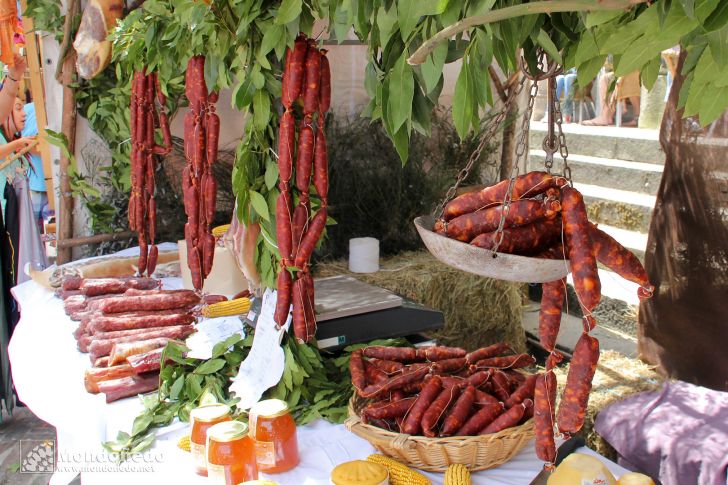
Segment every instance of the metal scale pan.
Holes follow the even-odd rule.
[[[475,246],[433,232],[436,216],[426,215],[415,218],[414,223],[418,232],[426,247],[435,258],[447,265],[466,272],[497,279],[519,282],[536,283],[556,281],[566,276],[571,269],[568,260],[554,260],[496,252]],[[499,125],[503,122],[509,107],[523,87],[527,78],[534,81],[530,88],[528,106],[523,115],[520,139],[517,145],[516,154],[511,175],[512,182],[518,174],[519,159],[527,153],[527,139],[532,111],[538,89],[537,81],[548,78],[549,132],[544,140],[543,147],[546,153],[546,167],[550,172],[554,153],[560,150],[564,163],[564,170],[568,180],[572,180],[566,160],[567,152],[561,126],[561,115],[559,102],[555,95],[555,78],[561,67],[557,64],[552,62],[544,72],[539,61],[540,72],[535,77],[529,74],[524,59],[520,57],[520,67],[523,75],[518,86],[511,89],[503,108],[495,117],[488,130],[484,133],[478,146],[471,156],[466,167],[460,172],[454,185],[450,188],[436,214],[441,214],[447,202],[453,199],[457,189],[473,167],[474,160],[478,158],[485,144],[493,138]],[[512,188],[511,184],[507,198],[510,203]]]
[[[432,230],[436,219],[431,215],[417,217],[414,221],[415,227],[428,250],[437,259],[447,265],[463,271],[492,278],[519,282],[536,283],[555,281],[565,277],[570,270],[568,260],[554,260],[522,256],[503,253],[498,253],[437,234]]]

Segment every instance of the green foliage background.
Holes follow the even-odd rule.
[[[233,106],[249,115],[238,149],[233,179],[239,217],[245,222],[260,221],[262,228],[256,259],[265,284],[272,286],[278,262],[273,204],[277,195],[276,139],[279,105],[281,67],[285,51],[299,31],[311,35],[315,18],[329,19],[328,30],[332,38],[342,40],[351,29],[368,48],[369,57],[364,84],[371,100],[362,114],[383,126],[403,162],[407,160],[413,131],[430,136],[432,111],[443,88],[442,66],[462,58],[453,98],[452,121],[461,139],[479,125],[482,115],[493,103],[487,67],[494,61],[508,74],[518,68],[517,52],[522,48],[528,66],[535,67],[538,47],[568,67],[577,67],[580,85],[586,85],[600,69],[607,54],[612,54],[617,76],[640,68],[643,85],[651,88],[658,74],[661,51],[680,43],[689,54],[682,73],[687,76],[679,98],[687,116],[698,116],[703,126],[716,119],[728,104],[728,3],[717,0],[660,0],[636,5],[626,10],[521,15],[494,23],[476,26],[438,46],[421,66],[410,66],[406,60],[424,41],[443,28],[463,19],[485,15],[506,7],[528,6],[520,0],[245,0],[213,0],[211,5],[191,0],[148,0],[121,20],[111,37],[115,45],[112,65],[96,80],[79,82],[78,100],[82,115],[88,118],[94,130],[109,143],[113,156],[108,181],[118,195],[128,191],[128,113],[130,82],[133,71],[146,66],[157,71],[172,111],[185,102],[182,96],[185,66],[190,56],[202,53],[207,57],[205,76],[209,89],[232,89]],[[125,223],[125,218],[80,182],[74,185],[94,214],[94,231]],[[30,0],[28,9],[40,29],[58,33],[61,20],[57,0]]]

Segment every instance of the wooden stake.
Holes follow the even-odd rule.
[[[68,249],[76,246],[98,244],[103,242],[114,241],[125,239],[130,239],[135,237],[136,233],[129,231],[120,232],[101,234],[94,234],[96,235],[61,240],[57,241],[56,245],[59,251],[62,249]]]
[[[68,140],[68,151],[75,154],[76,122],[77,107],[75,96],[75,89],[70,86],[74,82],[76,73],[75,62],[75,52],[72,48],[64,58],[62,70],[63,98],[63,110],[61,130]],[[73,238],[73,215],[74,201],[71,191],[68,170],[71,162],[65,155],[61,154],[59,170],[60,201],[59,220],[60,230],[58,234],[58,242]],[[64,24],[64,39],[70,43],[71,29],[71,24],[79,9],[79,1],[71,0]],[[70,248],[59,247],[57,254],[57,263],[62,264],[72,260],[72,252]]]
[[[55,208],[55,189],[53,183],[50,147],[46,140],[47,112],[46,114],[45,98],[39,48],[32,18],[28,16],[23,16],[23,30],[27,33],[25,37],[26,56],[30,75],[30,89],[35,107],[40,145],[39,150],[42,161],[49,207],[53,211]],[[21,0],[21,8],[24,13],[27,7],[26,0]]]

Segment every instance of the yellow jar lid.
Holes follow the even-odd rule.
[[[212,422],[230,414],[230,409],[227,405],[221,404],[212,404],[210,405],[201,406],[194,409],[190,412],[190,418],[199,422]]]
[[[250,410],[250,416],[254,415],[258,417],[267,418],[274,418],[288,413],[289,409],[287,404],[285,401],[278,399],[269,399],[260,401],[252,406]]]
[[[245,436],[248,432],[248,424],[238,421],[225,421],[227,422],[218,423],[208,429],[207,434],[208,439],[218,442],[228,442],[235,441]]]
[[[387,470],[383,465],[363,460],[356,460],[338,465],[331,473],[331,482],[335,485],[380,485],[387,482],[388,478],[388,474]]]

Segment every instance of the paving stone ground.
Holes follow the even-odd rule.
[[[0,485],[48,485],[51,473],[20,473],[22,459],[28,455],[28,450],[43,444],[49,440],[55,440],[56,434],[55,428],[37,417],[27,408],[22,407],[14,409],[12,417],[4,413],[0,428]],[[71,485],[79,485],[81,481],[77,478]],[[21,439],[23,449],[21,454]]]

